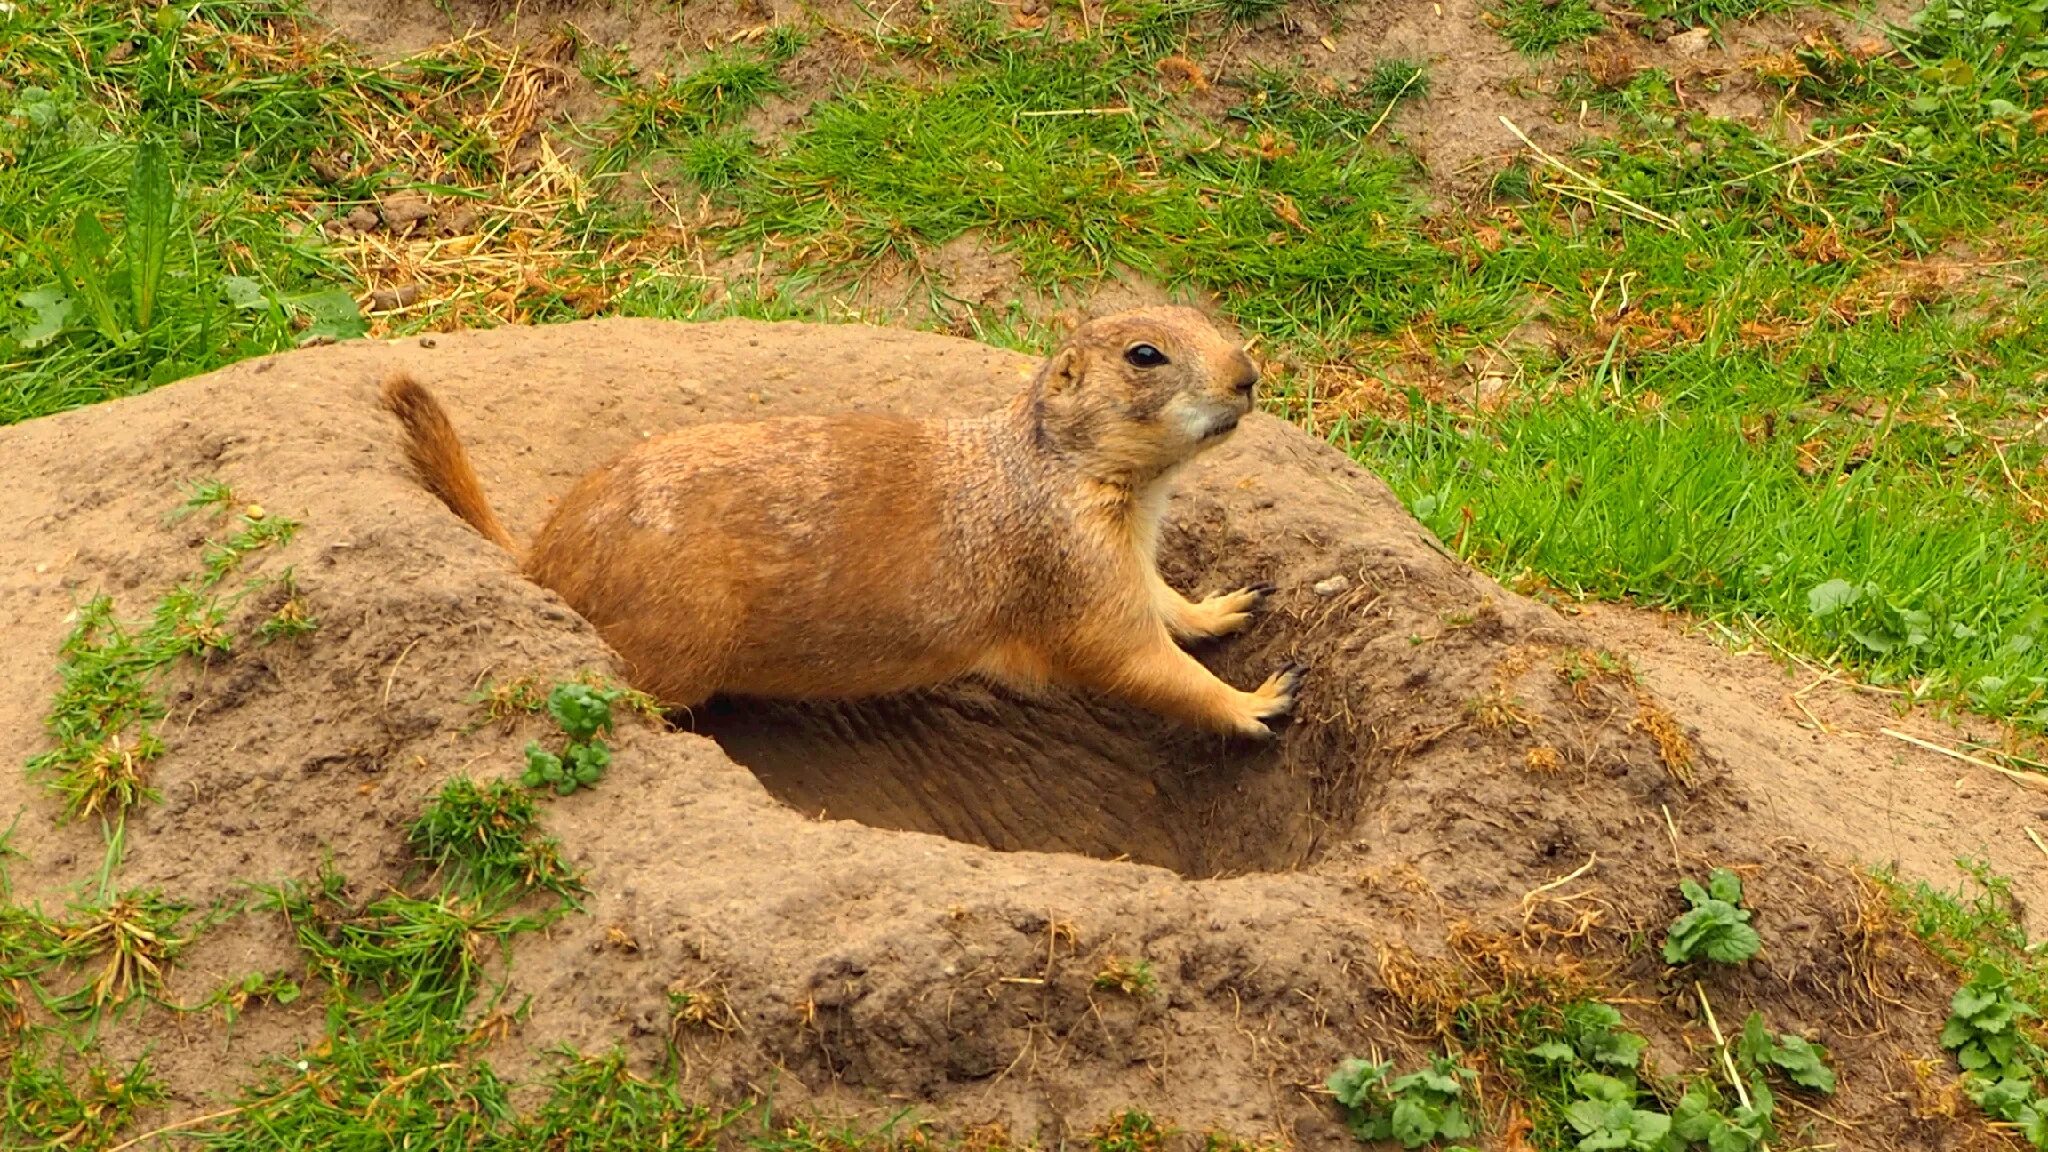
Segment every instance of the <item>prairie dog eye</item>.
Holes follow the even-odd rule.
[[[1168,358],[1159,349],[1147,343],[1137,343],[1128,348],[1124,354],[1125,361],[1135,367],[1144,368],[1156,367],[1168,363]]]

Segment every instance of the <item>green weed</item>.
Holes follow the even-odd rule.
[[[1750,924],[1751,911],[1740,906],[1743,892],[1739,876],[1727,869],[1718,868],[1711,873],[1706,888],[1691,879],[1681,880],[1680,889],[1690,908],[1669,926],[1663,950],[1664,961],[1671,965],[1686,964],[1703,957],[1721,964],[1741,964],[1755,955],[1761,946],[1760,936]]]
[[[300,984],[281,972],[251,973],[239,980],[217,990],[201,1007],[219,1006],[226,1022],[232,1025],[251,1004],[289,1005],[299,999],[304,992]]]
[[[1704,1055],[1702,1066],[1677,1076],[1658,1076],[1643,1062],[1649,1041],[1628,1027],[1619,1008],[1587,996],[1587,990],[1511,969],[1501,987],[1471,990],[1451,1006],[1449,1039],[1480,1060],[1531,1123],[1530,1147],[1631,1149],[1637,1152],[1684,1152],[1701,1147],[1745,1152],[1773,1139],[1777,1102],[1772,1085],[1826,1096],[1836,1087],[1824,1050],[1801,1036],[1769,1031],[1761,1014],[1751,1013],[1736,1037],[1723,1037],[1702,992],[1701,1005],[1721,1043]]]
[[[590,171],[599,176],[615,175],[658,157],[678,160],[684,173],[704,188],[725,186],[746,169],[753,150],[749,138],[733,124],[767,97],[786,90],[778,68],[803,45],[800,38],[785,34],[770,39],[765,51],[736,47],[709,55],[680,77],[657,75],[648,83],[636,83],[616,69],[594,75],[615,97],[608,118],[595,129],[601,140],[590,161]]]
[[[10,60],[10,85],[0,102],[0,247],[17,255],[0,269],[0,423],[162,384],[228,361],[304,340],[361,331],[351,293],[331,286],[340,277],[318,248],[280,227],[284,199],[301,189],[311,149],[342,134],[328,103],[347,88],[335,76],[297,72],[294,58],[266,51],[273,35],[297,19],[288,5],[267,0],[229,0],[167,12],[69,1],[21,8],[0,25],[0,55]],[[275,305],[253,310],[236,286],[251,286]]]
[[[580,682],[555,685],[546,699],[546,709],[566,738],[559,753],[544,748],[538,741],[530,742],[526,749],[527,767],[520,781],[528,788],[553,787],[559,795],[569,795],[581,787],[592,787],[601,779],[611,760],[610,746],[600,737],[613,731],[612,703],[621,696],[617,690],[595,687]]]
[[[232,510],[237,501],[236,495],[231,487],[223,481],[210,478],[192,482],[186,486],[187,498],[181,507],[173,512],[173,516],[182,516],[202,512],[222,517]]]
[[[1094,978],[1094,987],[1136,998],[1150,997],[1157,991],[1158,981],[1149,961],[1141,959],[1133,960],[1111,956]]]
[[[1164,1146],[1169,1133],[1155,1118],[1143,1112],[1127,1111],[1112,1118],[1094,1137],[1095,1152],[1156,1152]]]
[[[1374,101],[1391,104],[1403,99],[1419,99],[1428,95],[1430,88],[1428,73],[1423,63],[1406,58],[1387,58],[1377,61],[1363,87],[1363,94]]]
[[[2014,912],[2009,882],[1978,862],[1958,862],[1969,879],[1955,891],[1942,891],[1920,882],[1909,886],[1881,872],[1880,879],[1915,934],[1963,975],[1939,1040],[1956,1057],[1965,1093],[1992,1119],[2011,1124],[2033,1147],[2048,1149],[2048,1095],[2041,1086],[2048,1078],[2048,1048],[2043,1047],[2038,1021],[2048,986],[2048,965],[2040,945],[2030,941]]]
[[[323,873],[313,890],[289,882],[266,891],[264,904],[285,916],[307,958],[311,973],[338,991],[380,996],[421,1015],[454,1010],[468,1002],[481,985],[486,948],[542,921],[493,911],[480,901],[447,892],[423,898],[394,893],[353,909],[340,899],[345,883],[338,875]]]
[[[2048,1004],[2048,946],[2030,940],[2019,917],[2010,881],[1981,861],[1963,860],[1957,864],[1964,877],[1955,889],[1940,889],[1923,882],[1907,883],[1886,871],[1878,874],[1895,911],[1902,915],[1909,930],[1958,972],[1978,972],[1987,964],[1997,969],[2018,999],[2028,1004]]]
[[[49,955],[53,960],[97,967],[87,982],[77,990],[52,1002],[55,1006],[95,1011],[123,1006],[135,997],[160,991],[166,966],[190,938],[179,933],[189,909],[154,892],[123,892],[101,905],[82,906],[56,926],[56,946]]]
[[[623,1054],[614,1053],[594,1059],[564,1055],[559,1070],[549,1079],[549,1099],[514,1131],[517,1139],[529,1146],[576,1152],[602,1152],[615,1148],[645,1148],[708,1149],[718,1147],[718,1136],[735,1118],[683,1100],[672,1083],[653,1082],[634,1076],[627,1070]]]
[[[1438,1056],[1426,1068],[1398,1077],[1392,1077],[1393,1063],[1347,1059],[1328,1079],[1327,1087],[1346,1112],[1349,1125],[1358,1138],[1365,1141],[1397,1140],[1407,1149],[1447,1140],[1460,1140],[1475,1133],[1478,1127],[1466,1108],[1466,1093],[1478,1073],[1448,1057]]]
[[[1753,1011],[1747,1018],[1736,1051],[1739,1066],[1755,1069],[1770,1069],[1783,1076],[1793,1085],[1823,1095],[1832,1095],[1836,1086],[1836,1076],[1827,1063],[1825,1049],[1796,1034],[1782,1032],[1774,1036],[1766,1029],[1762,1015]]]
[[[317,631],[320,621],[312,613],[296,582],[294,571],[288,566],[277,578],[277,583],[284,596],[282,602],[258,627],[258,634],[267,643],[300,639]]]

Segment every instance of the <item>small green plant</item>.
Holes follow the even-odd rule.
[[[1171,1133],[1149,1114],[1134,1110],[1129,1110],[1115,1116],[1094,1135],[1094,1152],[1157,1152],[1164,1147]]]
[[[288,567],[278,576],[278,584],[284,594],[284,598],[277,608],[258,626],[258,633],[265,643],[294,640],[311,634],[319,629],[319,620],[311,612],[297,584],[293,570]]]
[[[1223,12],[1231,22],[1241,24],[1254,22],[1265,18],[1279,11],[1289,0],[1220,0],[1220,6]]]
[[[215,516],[224,515],[231,510],[236,502],[235,493],[229,485],[217,479],[203,479],[186,485],[187,498],[182,506],[173,512],[173,516],[181,516],[199,512],[207,512]]]
[[[109,1146],[139,1111],[163,1102],[169,1096],[162,1084],[153,1078],[146,1057],[124,1068],[111,1067],[95,1059],[49,1053],[40,1037],[15,1049],[6,1063],[4,1096],[0,1096],[0,1146],[12,1148],[99,1148]],[[77,1076],[66,1064],[82,1064]]]
[[[137,147],[128,192],[124,222],[119,235],[109,232],[91,207],[81,207],[74,216],[69,245],[56,259],[65,281],[61,289],[44,289],[37,327],[17,337],[26,348],[54,339],[79,317],[104,340],[117,346],[131,345],[150,332],[157,318],[156,306],[171,237],[174,197],[165,150],[159,142],[147,141]]]
[[[1151,996],[1157,989],[1157,980],[1149,960],[1127,960],[1112,955],[1094,978],[1094,986],[1099,989],[1116,991],[1128,996],[1143,998]]]
[[[488,681],[469,698],[471,703],[481,706],[484,713],[484,723],[511,721],[519,715],[536,713],[545,708],[547,697],[538,676],[526,675],[505,681]]]
[[[2039,1092],[2040,1079],[2048,1070],[2048,1052],[2026,1031],[2025,1022],[2038,1016],[2034,1008],[2015,995],[2008,974],[1993,963],[1985,963],[1958,989],[1940,1039],[1944,1047],[1954,1051],[1963,1072],[1964,1092],[1992,1119],[2016,1125],[2025,1139],[2038,1148],[2048,1148],[2048,1099]]]
[[[1464,1102],[1466,1085],[1476,1080],[1478,1073],[1445,1056],[1436,1056],[1426,1068],[1392,1079],[1393,1063],[1346,1059],[1325,1083],[1345,1111],[1352,1131],[1363,1141],[1397,1140],[1406,1148],[1468,1137],[1477,1130]]]
[[[1581,1138],[1578,1147],[1583,1150],[1628,1150],[1632,1152],[1666,1152],[1671,1146],[1672,1116],[1638,1106],[1638,1088],[1633,1081],[1591,1072],[1573,1077],[1574,1098],[1564,1110],[1566,1121]]]
[[[1826,1065],[1826,1051],[1798,1034],[1780,1033],[1774,1037],[1767,1029],[1761,1013],[1752,1012],[1746,1020],[1734,1053],[1739,1065],[1756,1070],[1774,1069],[1794,1085],[1828,1096],[1836,1090],[1835,1073]]]
[[[675,1044],[684,1031],[728,1033],[738,1030],[740,1022],[723,989],[707,984],[689,984],[678,980],[665,990],[669,1005],[671,1046]]]
[[[2034,1010],[2013,994],[2007,974],[1995,965],[1983,964],[1952,998],[1951,1013],[1940,1037],[1944,1047],[1956,1053],[1958,1062],[1966,1073],[1998,1079],[2024,1079],[2032,1077],[2034,1069],[2048,1065],[2042,1049],[2022,1031],[2022,1022],[2035,1016]]]
[[[1592,1068],[1617,1069],[1633,1073],[1647,1044],[1646,1038],[1624,1029],[1621,1013],[1609,1004],[1590,1000],[1566,1004],[1560,1010],[1561,1024],[1554,1037],[1530,1048],[1527,1054],[1543,1063],[1564,1066],[1579,1063]]]
[[[281,972],[254,972],[217,990],[206,1002],[206,1007],[219,1006],[227,1023],[233,1024],[249,1005],[264,1003],[288,1005],[299,999],[303,991],[298,983]]]
[[[403,1001],[408,1011],[438,1019],[452,1018],[483,984],[485,946],[549,922],[547,917],[503,915],[476,899],[445,892],[424,898],[395,893],[356,908],[345,901],[346,879],[324,870],[313,887],[290,882],[265,891],[262,906],[283,913],[307,959],[309,972],[338,992],[358,997],[374,994]]]
[[[541,888],[569,899],[581,888],[574,871],[563,861],[559,842],[538,832],[536,807],[530,790],[505,780],[481,784],[460,776],[444,786],[410,828],[409,841],[419,856],[464,889],[491,898],[520,895]]]
[[[1391,57],[1376,61],[1372,71],[1362,86],[1362,93],[1376,102],[1391,103],[1404,99],[1419,99],[1427,96],[1430,88],[1429,78],[1425,65],[1417,61],[1403,57]]]
[[[1760,937],[1750,924],[1751,912],[1740,906],[1742,891],[1740,878],[1731,870],[1719,867],[1711,872],[1706,888],[1689,878],[1681,882],[1680,890],[1690,907],[1669,926],[1663,950],[1664,961],[1672,966],[1689,963],[1702,957],[1721,964],[1743,964],[1760,950]]]
[[[543,747],[537,740],[529,743],[525,751],[527,766],[521,781],[527,788],[553,787],[559,795],[569,795],[581,787],[593,787],[602,777],[611,760],[610,749],[600,736],[613,730],[612,702],[620,697],[620,691],[580,683],[558,684],[547,696],[546,709],[567,738],[559,754]]]
[[[1753,1077],[1747,1087],[1747,1100],[1728,1101],[1710,1077],[1701,1077],[1690,1085],[1671,1115],[1671,1136],[1679,1142],[1678,1149],[1701,1143],[1711,1152],[1755,1152],[1765,1147],[1775,1135],[1774,1123],[1775,1099],[1760,1077]]]

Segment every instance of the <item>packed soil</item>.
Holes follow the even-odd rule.
[[[1257,416],[1186,472],[1167,517],[1162,568],[1188,592],[1270,580],[1280,591],[1250,631],[1200,653],[1225,679],[1248,685],[1291,658],[1312,669],[1299,719],[1264,748],[1190,735],[1110,701],[1061,693],[1028,700],[976,685],[832,708],[720,702],[665,727],[625,724],[603,784],[546,806],[545,824],[589,875],[588,913],[516,940],[505,979],[532,1010],[484,1053],[504,1071],[531,1070],[547,1048],[622,1046],[647,1071],[677,1052],[686,1090],[878,1124],[907,1105],[954,1131],[991,1123],[1050,1143],[1136,1105],[1178,1125],[1338,1149],[1350,1140],[1315,1085],[1348,1054],[1421,1059],[1453,1002],[1533,973],[1618,996],[1667,1072],[1706,1066],[1693,975],[1725,1018],[1754,1009],[1829,1046],[1843,1083],[1824,1120],[1789,1110],[1786,1129],[1841,1148],[1952,1149],[1994,1140],[1955,1103],[1936,1037],[1953,983],[1893,926],[1868,864],[1948,883],[1950,855],[1981,850],[2025,875],[2018,825],[2042,815],[2042,792],[1871,732],[1888,726],[1953,740],[1924,716],[1893,717],[1844,686],[1811,691],[1787,708],[1778,669],[1628,616],[1576,619],[1511,594],[1452,558],[1376,480],[1338,452],[1276,420]],[[262,646],[247,637],[260,597],[235,618],[236,650],[173,679],[154,802],[131,812],[119,881],[201,905],[332,863],[360,899],[407,881],[406,825],[450,776],[512,776],[542,720],[485,725],[471,696],[484,680],[622,670],[591,628],[414,483],[374,392],[383,373],[410,368],[449,404],[501,515],[524,537],[579,474],[645,437],[689,422],[856,408],[957,415],[991,409],[1022,384],[1030,360],[956,338],[867,327],[609,320],[329,346],[259,359],[131,398],[0,430],[8,493],[0,522],[0,761],[37,754],[72,608],[103,591],[132,619],[201,561],[206,517],[169,518],[187,482],[212,477],[304,529],[250,574],[292,570],[321,627],[302,642]],[[115,1053],[147,1050],[174,1093],[166,1121],[223,1107],[255,1062],[316,1041],[321,1011],[312,997],[248,1010],[229,1036],[216,1015],[152,1012],[110,1034]],[[1646,947],[1680,909],[1675,883],[1716,865],[1741,870],[1766,948],[1750,965],[1673,978]],[[93,880],[105,852],[98,827],[61,824],[56,799],[12,770],[0,774],[0,813],[21,812],[10,866],[16,898],[56,907]],[[276,915],[252,911],[210,928],[173,969],[171,997],[190,1003],[254,970],[303,969]],[[671,1036],[667,988],[721,989],[740,1027]],[[1096,985],[1111,960],[1149,962],[1158,992],[1135,997]],[[1598,671],[1606,647],[1643,673]],[[2038,904],[2039,868],[2019,892]]]

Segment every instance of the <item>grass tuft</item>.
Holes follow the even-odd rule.
[[[1502,36],[1521,53],[1534,56],[1547,56],[1561,48],[1584,42],[1607,30],[1606,19],[1586,0],[1506,0],[1491,12]]]
[[[538,832],[537,808],[531,791],[505,780],[480,784],[466,777],[452,780],[429,803],[409,832],[409,841],[419,856],[459,889],[487,899],[515,898],[530,891],[545,890],[570,900],[583,889],[574,871],[563,861],[559,842]]]

